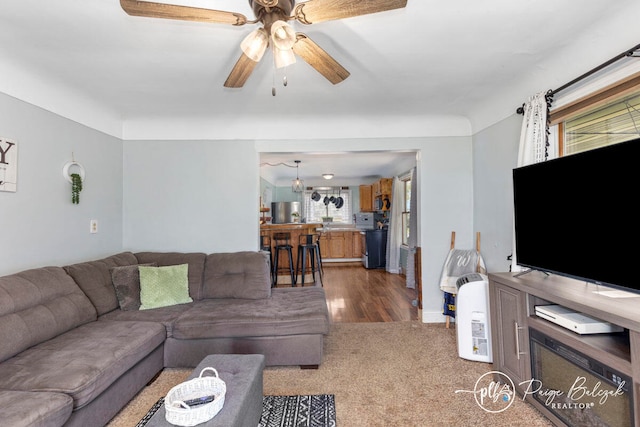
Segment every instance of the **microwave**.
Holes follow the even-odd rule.
[[[355,219],[356,228],[361,229],[374,229],[374,217],[373,213],[369,212],[361,212],[354,215]]]
[[[389,198],[385,197],[384,199],[380,197],[376,197],[374,200],[374,210],[378,211],[391,209],[390,208],[390,202]]]

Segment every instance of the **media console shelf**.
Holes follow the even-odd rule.
[[[628,425],[640,426],[640,294],[614,293],[615,297],[609,296],[609,288],[556,275],[547,275],[537,270],[515,277],[515,273],[489,273],[489,286],[494,370],[506,374],[514,383],[519,394],[523,395],[526,387],[532,379],[532,356],[529,333],[530,328],[545,335],[551,340],[566,346],[631,379],[630,389],[633,393],[632,405],[635,420]],[[624,328],[623,332],[581,335],[555,324],[535,315],[535,305],[556,304]],[[568,425],[544,404],[526,395],[526,401],[533,405],[558,426]]]

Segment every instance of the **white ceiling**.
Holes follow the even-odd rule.
[[[559,86],[639,42],[638,19],[640,8],[639,0],[540,0],[523,2],[511,0],[410,0],[404,9],[305,26],[295,22],[294,28],[310,37],[352,73],[346,81],[334,86],[301,60],[287,71],[288,86],[283,88],[267,54],[241,90],[222,87],[240,53],[239,43],[255,26],[232,26],[127,16],[117,0],[2,0],[0,11],[0,91],[123,139],[179,138],[248,139],[403,136],[420,136],[452,132],[443,123],[450,123],[457,133],[471,134],[514,113],[515,108],[531,94]],[[248,0],[170,0],[174,3],[242,13],[253,20]],[[275,80],[277,96],[270,95]]]
[[[261,153],[260,160],[260,173],[263,178],[275,185],[289,185],[297,175],[304,180],[306,186],[339,186],[363,184],[369,184],[382,177],[390,177],[407,172],[416,164],[416,152],[388,151],[371,151],[373,152],[343,153]],[[326,180],[321,176],[326,173],[335,175],[331,180]],[[300,161],[296,172],[296,160]]]

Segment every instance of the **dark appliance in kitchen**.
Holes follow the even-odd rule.
[[[387,229],[386,227],[382,229],[370,229],[361,231],[361,235],[363,235],[363,252],[362,260],[364,267],[368,269],[385,268],[386,266]]]
[[[356,227],[360,231],[362,242],[362,262],[365,268],[369,269],[382,268],[386,267],[387,226],[387,222],[384,216],[368,212],[361,212],[354,215]],[[377,225],[382,223],[382,228]]]

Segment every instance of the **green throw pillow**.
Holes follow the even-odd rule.
[[[141,303],[140,310],[143,310],[167,306],[186,303],[193,301],[188,292],[188,264],[156,267],[139,266],[140,284],[140,297]]]

